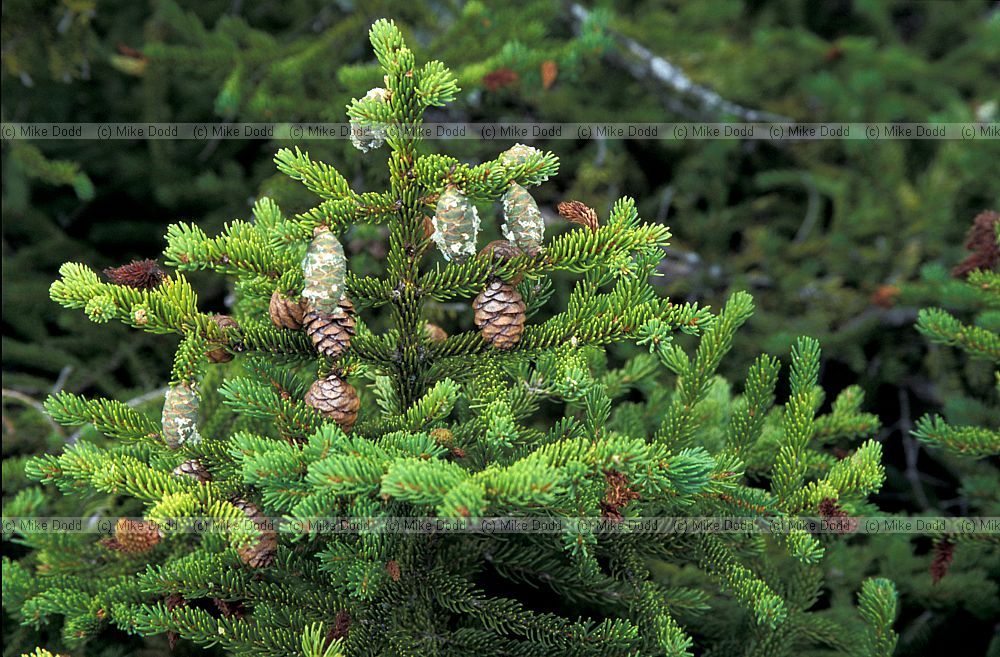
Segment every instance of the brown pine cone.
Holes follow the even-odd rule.
[[[336,615],[333,625],[328,632],[326,637],[328,641],[333,641],[347,636],[353,619],[347,611],[339,611]]]
[[[220,345],[206,353],[206,357],[211,363],[215,364],[227,362],[233,359],[232,350],[240,351],[238,343],[227,346]],[[211,318],[225,335],[228,329],[240,330],[239,324],[232,317],[225,315],[213,315]]]
[[[278,539],[276,530],[264,519],[264,515],[256,505],[241,498],[231,499],[232,504],[238,508],[253,522],[255,527],[260,531],[260,538],[255,542],[242,545],[237,548],[238,555],[243,563],[252,568],[262,568],[271,566],[274,562],[277,553]]]
[[[494,240],[490,242],[479,251],[478,256],[482,257],[486,256],[492,259],[497,259],[505,261],[524,254],[523,251],[513,243],[507,240]]]
[[[386,569],[389,574],[392,581],[397,582],[401,579],[401,569],[397,561],[393,560],[389,560],[386,565]]]
[[[212,474],[196,459],[192,459],[182,463],[173,470],[173,474],[177,476],[188,476],[193,478],[202,483],[212,481]]]
[[[160,540],[159,528],[156,523],[150,521],[121,518],[116,523],[114,539],[107,546],[120,551],[133,554],[145,552],[156,546]]]
[[[331,314],[325,314],[311,309],[307,311],[304,317],[304,325],[307,333],[319,353],[332,358],[338,357],[350,347],[351,340],[356,331],[356,324],[354,303],[345,295],[340,301],[337,310]]]
[[[484,338],[499,349],[510,349],[518,343],[523,332],[526,319],[526,306],[522,297],[515,286],[498,278],[493,278],[487,285],[486,289],[476,297],[473,303],[475,324],[481,331]]]
[[[272,323],[277,327],[286,329],[297,330],[302,327],[304,315],[304,304],[284,296],[279,290],[275,290],[272,295],[269,305],[269,312]]]
[[[325,417],[333,420],[346,432],[350,431],[357,418],[360,401],[356,391],[353,387],[335,374],[331,374],[326,377],[318,380],[313,383],[303,399],[306,403],[317,410]]]

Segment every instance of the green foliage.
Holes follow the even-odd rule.
[[[976,457],[984,457],[1000,454],[1000,425],[997,420],[1000,415],[1000,342],[1000,325],[997,321],[997,315],[1000,310],[1000,271],[976,270],[969,274],[967,280],[957,286],[950,285],[946,288],[950,294],[942,300],[965,306],[966,312],[974,313],[971,323],[965,323],[940,307],[921,310],[917,320],[917,329],[933,343],[964,352],[972,361],[983,361],[993,368],[992,385],[985,383],[979,391],[970,391],[981,400],[977,403],[983,410],[992,409],[989,415],[993,419],[982,426],[950,424],[941,417],[927,416],[920,419],[913,434],[926,444],[958,454]],[[949,405],[953,408],[970,403],[954,400]],[[995,238],[1000,246],[1000,234]]]
[[[752,532],[713,534],[604,532],[578,520],[667,516],[750,517],[762,522],[813,516],[830,500],[849,513],[861,512],[884,478],[880,444],[870,440],[839,461],[824,448],[831,439],[853,440],[875,429],[856,387],[843,391],[830,413],[820,415],[819,343],[801,338],[792,349],[789,400],[775,406],[778,359],[761,355],[738,395],[716,371],[754,309],[750,294],[735,293],[716,316],[704,307],[660,298],[649,282],[671,233],[662,225],[643,223],[631,198],[619,200],[595,230],[578,226],[549,239],[540,251],[499,260],[487,254],[447,262],[434,256],[423,222],[449,184],[478,204],[499,200],[511,183],[533,189],[557,172],[556,155],[539,150],[516,162],[502,156],[474,165],[427,152],[414,130],[388,134],[389,192],[356,193],[339,172],[297,150],[279,150],[277,167],[321,197],[320,205],[288,217],[268,198],[254,205],[254,221],[232,222],[215,238],[193,226],[170,228],[166,256],[178,270],[210,270],[236,279],[238,329],[223,330],[200,306],[192,284],[179,272],[149,291],[105,282],[84,264],[65,264],[50,291],[54,300],[102,322],[114,319],[150,333],[180,335],[171,381],[198,387],[199,439],[167,445],[155,420],[126,404],[59,393],[46,404],[56,421],[69,425],[88,423],[112,440],[79,440],[59,454],[33,458],[24,465],[28,477],[73,495],[110,494],[162,528],[162,540],[142,554],[117,551],[88,534],[27,534],[17,539],[35,550],[30,561],[4,560],[4,605],[27,626],[60,625],[64,644],[82,650],[108,627],[144,637],[164,635],[238,655],[455,654],[551,655],[692,654],[695,648],[725,654],[795,654],[798,649],[856,650],[838,639],[865,628],[870,655],[890,653],[896,594],[887,580],[872,580],[860,588],[859,613],[814,608],[824,583],[820,565],[829,540],[798,530],[769,537]],[[384,271],[375,276],[349,270],[343,283],[362,313],[349,348],[336,358],[318,355],[303,332],[273,327],[266,304],[275,290],[296,298],[309,282],[300,267],[316,226],[342,238],[359,223],[384,224],[389,239]],[[470,329],[434,343],[424,329],[432,304],[475,297],[492,279],[521,280],[525,291],[546,290],[553,275],[576,275],[562,311],[530,320],[517,344],[501,350]],[[369,32],[388,94],[351,101],[350,118],[418,127],[426,109],[453,98],[459,78],[437,61],[420,67],[395,23],[380,19]],[[499,516],[563,521],[556,533],[469,533],[325,532],[317,522],[324,518],[434,518],[471,520]],[[360,418],[349,433],[307,403],[308,384],[327,375],[349,380],[360,394]],[[185,533],[170,521],[188,518],[240,524],[225,532]],[[543,587],[567,607],[556,612],[537,606],[524,585]],[[204,351],[220,344],[237,356],[231,364],[207,364]],[[207,482],[174,471],[194,458],[212,475]],[[291,521],[277,529],[248,520],[248,503],[266,516]],[[246,555],[267,541],[278,544],[272,558],[260,564]],[[649,349],[624,361],[609,347],[632,343]],[[202,604],[212,598],[224,610],[240,604],[245,612],[212,614]],[[227,81],[225,108],[241,87]]]
[[[898,638],[891,628],[896,616],[896,590],[892,582],[882,578],[866,580],[859,595],[859,611],[869,626],[865,639],[865,643],[859,654],[888,657],[892,655]]]

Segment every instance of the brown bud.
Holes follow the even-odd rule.
[[[429,342],[439,343],[444,341],[448,338],[448,334],[440,327],[432,323],[429,322],[425,323],[424,332]]]
[[[818,514],[825,520],[828,527],[841,534],[850,533],[856,530],[858,521],[843,509],[835,499],[831,498],[824,498],[817,507]]]
[[[640,494],[631,488],[629,479],[625,474],[614,470],[606,470],[604,473],[607,486],[604,499],[600,502],[603,517],[615,520],[622,520],[621,510],[633,500],[640,498]]]
[[[947,574],[954,556],[955,545],[946,538],[938,541],[934,546],[934,556],[929,569],[932,577],[932,584],[936,584]]]
[[[279,290],[275,290],[272,295],[269,305],[269,312],[272,323],[279,328],[284,328],[294,330],[301,328],[305,311],[303,303],[284,296]]]
[[[890,285],[881,285],[871,295],[870,300],[873,305],[883,308],[891,308],[895,303],[896,299],[900,293],[900,288]]]
[[[386,569],[389,574],[391,579],[395,582],[399,581],[401,577],[401,570],[398,562],[394,560],[390,560],[386,565]]]
[[[502,88],[515,84],[519,79],[518,73],[506,67],[502,67],[484,75],[482,81],[484,88],[490,91],[496,91]]]
[[[350,614],[346,611],[339,611],[336,615],[333,625],[327,634],[326,638],[330,641],[342,638],[347,636],[352,620]]]
[[[545,60],[540,66],[543,88],[548,89],[552,87],[558,75],[558,66],[556,62],[552,60]]]
[[[228,346],[219,346],[207,352],[206,356],[209,361],[214,364],[231,361],[233,358],[232,350],[240,351],[240,341],[231,342],[227,332],[231,330],[240,331],[239,325],[230,315],[219,315],[213,315],[211,318],[223,333],[225,341],[221,344]]]
[[[559,214],[569,221],[578,224],[588,227],[591,231],[596,231],[599,226],[599,220],[596,211],[585,204],[576,200],[559,203],[557,207]]]
[[[163,282],[165,275],[155,260],[147,259],[132,262],[118,267],[109,267],[102,271],[111,283],[141,289],[149,290],[157,287]]]
[[[443,428],[436,428],[430,431],[429,434],[438,444],[449,448],[452,445],[453,435],[450,429],[441,427]]]
[[[997,212],[985,211],[975,217],[973,224],[966,235],[965,248],[971,253],[964,260],[953,268],[952,275],[959,278],[963,278],[973,271],[979,269],[986,270],[997,269],[1000,265],[1000,245],[997,241],[996,232],[996,227],[1000,220],[1000,216]]]

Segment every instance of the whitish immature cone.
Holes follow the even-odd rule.
[[[343,292],[346,270],[346,261],[342,245],[327,228],[317,228],[302,264],[305,284],[302,294],[310,309],[317,312],[329,314],[336,311]]]
[[[283,328],[292,330],[296,330],[302,328],[304,313],[304,304],[299,301],[294,300],[284,296],[279,290],[275,290],[272,295],[269,305],[269,312],[272,323],[279,328]]]
[[[544,229],[544,221],[536,202],[527,190],[517,183],[511,183],[503,197],[504,222],[502,228],[504,237],[518,246],[522,250],[531,255],[536,255],[542,244]]]
[[[518,343],[524,330],[526,306],[522,297],[515,286],[498,278],[493,278],[487,285],[486,289],[476,297],[473,303],[475,324],[481,331],[484,338],[499,349],[510,349]]]
[[[263,514],[257,506],[250,502],[240,498],[231,500],[232,504],[241,510],[253,523],[260,533],[260,538],[256,541],[241,545],[237,549],[238,556],[243,563],[252,568],[262,568],[271,566],[275,560],[278,543],[277,532],[265,519]]]
[[[161,420],[163,438],[168,447],[175,449],[188,442],[196,443],[201,439],[197,426],[199,399],[198,394],[193,385],[185,382],[169,387],[166,394]]]
[[[432,220],[434,229],[432,238],[446,260],[461,259],[476,252],[476,241],[480,224],[477,208],[453,185],[449,185],[440,195],[436,208],[436,213]]]
[[[238,344],[233,344],[229,349],[221,345],[207,352],[206,356],[209,361],[214,364],[232,361],[233,355],[230,349],[234,348],[239,349]],[[211,318],[225,334],[227,330],[233,329],[239,332],[240,326],[232,317],[225,315],[213,315]]]
[[[110,546],[115,549],[132,554],[145,552],[156,546],[161,539],[159,529],[155,522],[120,518],[117,522],[113,541]]]
[[[383,145],[386,137],[386,131],[384,127],[376,126],[377,127],[367,126],[353,120],[350,122],[351,142],[355,147],[365,153],[372,149],[376,149]],[[389,91],[383,88],[375,87],[367,92],[364,100],[373,99],[378,102],[387,102],[390,95]]]
[[[332,358],[338,357],[350,347],[352,337],[356,331],[355,309],[352,301],[346,296],[341,299],[335,312],[326,314],[310,310],[305,314],[304,323],[305,329],[313,344],[319,353]]]
[[[569,201],[559,203],[557,207],[559,214],[569,221],[578,224],[585,226],[591,230],[596,231],[600,225],[596,211],[580,201]]]
[[[198,459],[192,459],[183,462],[172,471],[175,476],[187,476],[197,480],[201,483],[212,481],[212,475],[203,465]]]
[[[305,395],[304,400],[308,405],[316,409],[325,417],[334,421],[346,432],[350,431],[357,418],[360,401],[354,388],[335,374],[331,374],[326,377],[318,380],[313,383]]]
[[[509,149],[500,154],[499,158],[502,163],[509,164],[517,165],[526,162],[529,157],[539,154],[539,150],[533,147],[518,143]]]

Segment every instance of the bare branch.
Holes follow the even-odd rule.
[[[624,68],[636,79],[644,82],[653,80],[673,93],[663,99],[668,109],[683,116],[702,118],[706,115],[713,117],[733,116],[748,122],[775,123],[791,123],[792,119],[777,114],[745,107],[724,98],[713,90],[695,83],[681,69],[664,58],[653,53],[635,40],[616,33],[609,33],[620,47],[619,51],[608,55],[610,61]],[[574,2],[569,8],[577,31],[588,20],[591,11]],[[693,101],[697,108],[692,109],[683,99]]]

